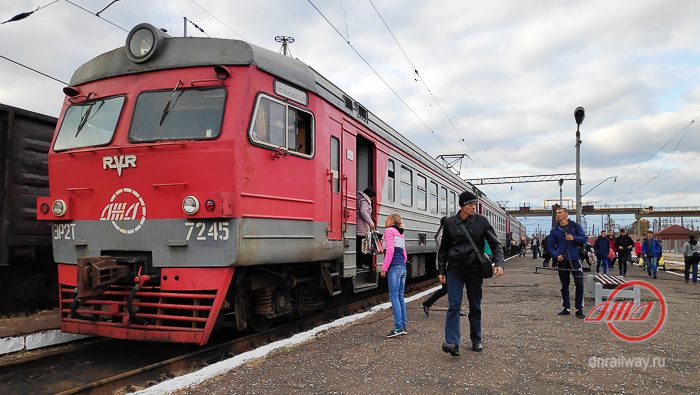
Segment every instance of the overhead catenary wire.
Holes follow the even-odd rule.
[[[18,14],[7,20],[2,22],[1,24],[18,21],[26,18],[38,11],[42,9],[50,6],[56,3],[61,0],[54,0],[54,1],[48,4],[43,6],[39,6],[33,11],[25,12]]]
[[[61,83],[65,85],[69,85],[68,83],[59,79],[30,67],[19,62],[9,58],[2,55],[0,55],[0,58],[2,58],[8,61],[13,63],[30,70],[34,72],[42,75],[46,77]]]
[[[249,40],[248,40],[241,34],[229,26],[224,22],[209,11],[195,1],[194,0],[190,0],[190,1],[209,15],[224,26],[229,30],[238,36],[245,41],[250,42]]]
[[[334,24],[330,22],[330,21],[311,0],[307,0],[308,2],[330,26],[346,43],[355,53],[373,72],[410,112],[450,153],[454,153],[450,148],[427,124],[406,102],[388,83],[376,70],[348,40],[343,35]]]
[[[128,33],[130,31],[126,29],[107,19],[94,13],[87,9],[69,0],[64,0],[67,2],[78,8],[79,8],[84,11],[91,15],[95,16],[116,27]]]
[[[417,67],[415,65],[411,60],[391,29],[372,0],[368,0],[384,25],[387,29],[406,59],[413,69],[416,80],[421,82],[424,87],[438,106],[443,114],[459,137],[459,141],[465,145],[468,149],[472,151],[476,159],[485,167],[485,164],[482,162],[477,153],[469,144],[458,129],[428,85],[424,79],[420,74]]]

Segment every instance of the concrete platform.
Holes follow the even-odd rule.
[[[53,309],[32,314],[7,317],[0,319],[0,356],[11,353],[32,350],[39,348],[81,339],[87,337],[73,334],[64,333],[59,330],[60,325],[58,309]]]
[[[556,316],[561,309],[558,273],[533,274],[533,265],[542,261],[525,258],[517,258],[507,263],[505,277],[485,281],[483,304],[483,353],[470,352],[467,317],[462,320],[462,356],[453,357],[441,351],[445,313],[436,309],[428,317],[424,316],[419,300],[408,304],[408,335],[389,339],[384,336],[393,326],[391,312],[387,310],[365,315],[358,321],[326,331],[318,331],[306,341],[264,346],[273,353],[259,350],[233,357],[240,362],[221,361],[197,372],[166,382],[141,393],[216,394],[380,394],[516,393],[520,394],[609,392],[614,393],[700,393],[700,350],[698,326],[700,319],[700,286],[685,285],[682,277],[660,272],[657,280],[648,280],[661,291],[667,301],[669,313],[661,333],[646,343],[629,343],[616,338],[605,324],[589,322],[569,316]],[[644,270],[634,267],[628,271],[628,279],[647,280]],[[434,307],[446,307],[445,297]],[[587,300],[585,310],[592,308],[592,301]],[[620,326],[632,331],[640,327]]]

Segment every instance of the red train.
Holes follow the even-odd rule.
[[[370,186],[378,190],[374,211],[379,225],[390,212],[398,212],[405,218],[410,277],[435,274],[435,250],[432,238],[441,216],[456,213],[456,196],[463,190],[476,188],[450,172],[305,63],[238,40],[169,37],[149,24],[138,25],[129,33],[125,46],[99,56],[77,69],[71,80],[49,155],[50,196],[37,199],[38,219],[52,221],[54,257],[58,263],[62,331],[118,338],[206,344],[217,319],[232,321],[237,330],[265,330],[271,323],[324,307],[334,296],[377,288],[377,271],[360,269],[356,263],[355,220],[356,192]],[[491,210],[504,241],[513,221],[482,195],[482,210]]]

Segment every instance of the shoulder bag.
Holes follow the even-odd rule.
[[[490,258],[479,249],[474,242],[465,226],[461,221],[459,225],[465,233],[475,252],[478,258],[482,276],[485,279],[493,277],[493,265]]]

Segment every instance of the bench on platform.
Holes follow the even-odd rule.
[[[587,283],[585,288],[588,290],[588,297],[595,299],[595,305],[602,304],[603,298],[608,299],[611,294],[618,286],[627,283],[623,276],[616,276],[598,273],[598,274],[587,276]],[[640,304],[640,288],[638,285],[634,285],[631,289],[628,288],[621,291],[616,294],[616,298],[627,299],[633,299],[636,305]]]

